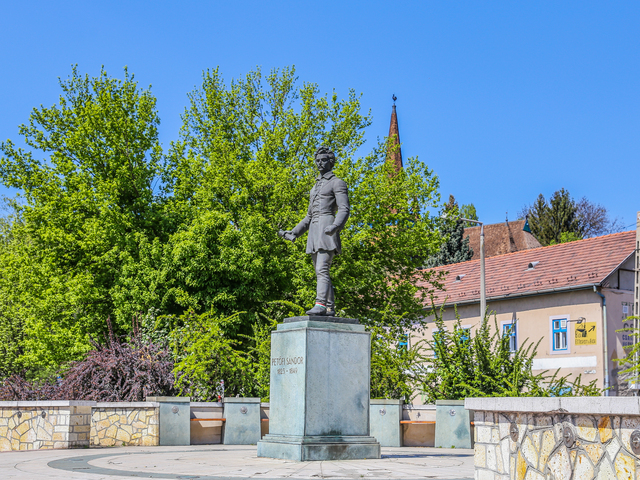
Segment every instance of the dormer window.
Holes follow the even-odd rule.
[[[539,261],[529,262],[527,270],[532,270],[540,263]]]
[[[467,274],[460,274],[456,276],[455,281],[458,282],[462,280],[466,275]]]

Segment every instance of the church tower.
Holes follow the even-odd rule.
[[[402,170],[403,166],[399,135],[399,130],[395,102],[397,98],[394,93],[393,98],[394,103],[393,104],[388,139],[389,137],[389,146],[387,156],[387,161],[393,163],[395,171],[398,172]]]

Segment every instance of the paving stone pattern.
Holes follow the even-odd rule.
[[[629,479],[640,479],[640,459],[633,453],[630,441],[631,433],[640,427],[640,416],[594,415],[544,414],[475,411],[475,438],[474,459],[476,480],[550,480]],[[517,441],[511,440],[512,422],[517,426]],[[572,432],[574,442],[566,440],[565,426]]]
[[[40,449],[89,447],[89,423],[91,412],[91,406],[72,406],[70,407],[28,407],[0,408],[0,451],[36,450]]]
[[[256,446],[242,445],[206,445],[208,446],[131,447],[65,450],[42,450],[38,452],[8,452],[0,455],[0,479],[5,480],[97,480],[153,479],[174,480],[197,479],[201,480],[260,479],[312,480],[331,479],[358,480],[366,479],[375,480],[391,479],[406,480],[426,479],[435,480],[474,479],[473,449],[399,448],[382,448],[382,459],[338,461],[296,462],[256,457]]]
[[[122,446],[131,445],[154,446],[159,445],[159,432],[158,409],[153,407],[147,408],[94,408],[92,413],[90,434],[91,440],[91,446]]]

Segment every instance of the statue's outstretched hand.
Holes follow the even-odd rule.
[[[279,230],[278,235],[286,240],[293,242],[295,241],[297,237],[294,235],[292,231],[289,231]]]
[[[326,227],[325,226],[324,233],[327,235],[331,236],[335,234],[338,229],[338,226],[334,225],[330,225]]]

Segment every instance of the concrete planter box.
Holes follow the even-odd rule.
[[[382,447],[402,447],[402,433],[401,426],[403,400],[381,399],[372,399],[370,402],[370,436],[374,437]]]
[[[245,398],[232,397],[224,399],[224,416],[226,419],[223,436],[223,443],[226,445],[250,445],[257,444],[261,437],[261,405],[260,398]]]
[[[147,397],[147,401],[154,402],[159,404],[159,445],[164,446],[171,446],[190,445],[190,397]]]
[[[469,410],[465,409],[464,400],[436,400],[436,407],[435,447],[452,448],[473,448],[473,441],[471,433],[471,420]]]

